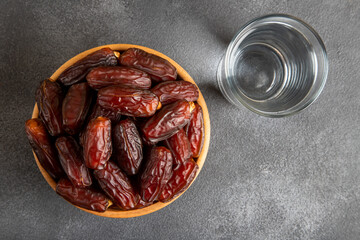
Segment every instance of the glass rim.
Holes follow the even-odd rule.
[[[310,89],[304,98],[299,102],[295,105],[287,109],[279,111],[274,112],[264,111],[258,109],[254,107],[250,104],[246,102],[243,98],[247,98],[245,94],[241,93],[241,97],[237,99],[241,104],[250,110],[262,116],[278,118],[279,117],[289,116],[299,112],[304,109],[311,105],[319,96],[323,90],[325,86],[327,80],[328,70],[328,60],[327,53],[325,45],[323,41],[317,32],[308,24],[302,20],[298,18],[291,15],[285,14],[271,14],[258,17],[253,19],[244,24],[236,34],[235,34],[227,48],[224,58],[224,69],[225,79],[228,79],[230,76],[229,68],[231,56],[233,50],[235,45],[244,40],[240,37],[244,35],[244,30],[251,25],[266,19],[277,18],[295,21],[305,27],[316,39],[320,46],[320,48],[324,62],[323,69],[323,74],[319,80],[319,74],[315,75],[315,79],[318,79],[321,83],[319,87],[313,94],[310,98],[308,98],[310,93],[313,86]],[[284,21],[280,21],[277,19],[277,23],[283,23],[289,25],[293,27],[292,25]],[[235,106],[241,107],[232,100]],[[301,33],[305,35],[302,31]]]

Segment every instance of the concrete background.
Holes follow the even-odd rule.
[[[213,0],[181,1],[44,1],[4,0],[0,3],[0,183],[0,239],[359,239],[360,231],[360,124],[359,72],[360,58],[360,2],[353,0],[293,1],[289,0],[223,1]],[[80,52],[96,46],[111,43],[134,43],[155,49],[171,57],[183,66],[197,82],[207,102],[210,114],[212,128],[210,149],[203,170],[194,184],[183,196],[166,208],[146,216],[130,219],[109,219],[98,217],[76,209],[61,198],[48,186],[37,168],[24,132],[24,121],[30,118],[34,102],[34,92],[38,82],[48,77],[65,61]],[[216,73],[217,65],[232,37],[243,24],[255,17],[271,13],[286,13],[299,17],[314,27],[323,39],[327,48],[330,65],[329,77],[325,88],[319,99],[309,108],[297,115],[280,119],[271,119],[258,116],[244,108],[237,109],[226,102],[216,87]]]

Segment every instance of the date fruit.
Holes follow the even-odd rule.
[[[113,146],[117,162],[121,169],[128,175],[135,175],[138,171],[143,158],[143,152],[142,147],[143,149],[142,141],[135,124],[131,119],[127,119],[119,122],[113,129]]]
[[[171,151],[174,158],[174,164],[173,168],[175,168],[180,165],[183,164],[190,158],[192,154],[189,141],[187,136],[184,130],[180,129],[178,132],[171,137],[165,140],[165,144],[170,150]]]
[[[120,121],[121,117],[121,114],[117,112],[113,112],[113,111],[102,108],[99,104],[96,103],[93,108],[89,118],[89,120],[102,116],[103,117],[105,117],[111,120],[112,123],[116,123],[116,122]]]
[[[104,169],[95,170],[94,175],[104,192],[121,208],[125,210],[132,209],[136,207],[139,201],[139,196],[134,190],[128,177],[121,170],[116,164],[111,161],[109,161],[106,165]]]
[[[185,100],[178,100],[177,102],[164,106],[163,108],[147,121],[145,125],[142,129],[142,131],[146,140],[153,143],[167,139],[173,135],[182,128],[189,122],[191,114],[190,109],[190,104]]]
[[[51,141],[50,135],[48,133],[44,124],[41,119],[35,118],[37,119],[30,119],[26,121],[25,126],[26,133],[30,144],[36,155],[41,165],[53,179],[57,179],[64,175],[64,172],[59,162],[56,151]]]
[[[118,122],[119,122],[121,118],[121,114],[105,109],[96,104],[95,103],[90,111],[91,113],[85,121],[87,123],[91,120],[101,116],[107,118],[111,120],[112,126]],[[87,128],[83,128],[83,129],[79,134],[79,142],[82,147],[84,144],[84,137],[86,129]]]
[[[139,209],[149,206],[153,204],[153,202],[146,202],[141,199],[141,197],[139,197],[139,201],[135,208],[133,209]]]
[[[197,103],[195,103],[195,107],[191,114],[191,118],[186,130],[187,134],[190,144],[192,153],[192,157],[195,158],[199,157],[199,156],[201,152],[204,140],[204,125],[203,114],[201,106]]]
[[[164,147],[154,147],[151,151],[148,161],[146,163],[144,171],[141,175],[141,187],[140,194],[142,199],[146,202],[152,202],[158,199],[159,194],[160,194],[167,183],[171,176],[172,170],[172,165],[173,159],[170,150]]]
[[[183,192],[191,183],[195,177],[197,172],[199,168],[197,164],[191,159],[186,162],[186,163],[182,164],[173,170],[172,176],[164,188],[159,197],[159,201],[164,202],[170,201],[171,200]]]
[[[50,135],[55,136],[59,135],[63,133],[62,120],[62,113],[61,109],[64,96],[63,91],[60,85],[56,82],[51,81],[51,79],[46,79],[40,85],[36,92],[36,99],[37,105],[39,109],[39,114],[40,118],[44,121],[46,127],[49,131]]]
[[[82,59],[78,61],[68,68],[58,77],[58,81],[62,83],[63,85],[68,86],[85,80],[85,76],[89,73],[92,68],[100,66],[114,66],[118,64],[118,61],[113,51],[109,48],[103,48],[92,53],[88,55]]]
[[[98,90],[104,87],[115,85],[120,85],[140,89],[149,89],[151,86],[151,80],[150,76],[146,73],[140,70],[134,68],[122,66],[106,66],[104,67],[99,67],[92,69],[86,77],[87,81],[92,88]]]
[[[89,87],[87,83],[78,83],[80,84],[75,84],[70,87],[64,99],[62,106],[62,110],[63,128],[68,134],[73,135],[77,134],[80,131],[85,120],[91,104],[92,100],[92,91],[90,87]]]
[[[184,99],[190,102],[191,101],[195,101],[197,100],[199,96],[199,92],[196,86],[193,84],[189,82],[181,80],[182,81],[169,81],[160,83],[150,90],[159,98],[159,101],[164,105],[174,102],[178,100]]]
[[[60,162],[63,168],[69,179],[75,187],[86,187],[92,185],[92,180],[88,169],[85,165],[83,159],[82,153],[80,147],[73,137],[70,136],[66,137],[60,137],[56,140],[55,145],[59,154]]]
[[[141,117],[145,117],[152,116],[155,112],[159,104],[159,101],[156,95],[151,92],[147,90],[142,90],[130,88],[119,86],[108,86],[110,87],[103,88],[99,90],[98,95],[97,103],[102,107],[109,110],[128,116]]]
[[[176,80],[177,76],[177,71],[175,67],[168,61],[160,57],[146,52],[140,49],[136,48],[130,48],[123,53],[120,57],[120,63],[123,65],[136,68],[141,70],[149,74],[153,80],[157,82],[166,81],[172,81]]]
[[[109,159],[112,153],[111,128],[111,121],[107,118],[99,117],[91,120],[87,126],[83,138],[83,154],[86,166],[92,169],[102,169],[106,163]]]
[[[111,205],[111,201],[103,194],[91,188],[80,188],[72,185],[71,181],[63,177],[57,184],[56,188],[56,192],[65,199],[73,204],[86,209],[95,211],[99,212],[103,212],[107,210],[107,208]]]

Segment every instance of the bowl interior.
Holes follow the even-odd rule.
[[[178,74],[183,80],[191,82],[194,84],[196,84],[189,74],[178,64],[170,58],[163,54],[152,49],[145,47],[136,45],[128,44],[112,44],[110,45],[105,45],[90,49],[79,54],[69,60],[60,67],[51,77],[51,79],[56,80],[61,73],[73,64],[79,60],[93,52],[105,47],[108,47],[116,51],[124,51],[130,48],[134,47],[139,48],[145,51],[159,56],[167,60],[176,67]],[[170,201],[165,203],[158,202],[147,207],[141,209],[129,210],[126,211],[114,208],[110,208],[106,211],[102,213],[85,209],[77,206],[76,207],[82,210],[99,216],[115,218],[128,218],[140,216],[148,214],[156,211],[168,205],[174,201],[183,194],[186,190],[177,197]],[[210,122],[208,110],[204,99],[202,94],[199,89],[199,95],[198,104],[202,107],[204,118],[204,129],[205,133],[204,140],[204,144],[200,155],[196,162],[200,168],[190,186],[193,183],[200,172],[204,164],[208,150],[209,146],[210,138]],[[56,188],[56,183],[42,167],[39,162],[34,152],[33,152],[36,162],[41,172],[45,179],[51,187],[55,190]],[[36,104],[35,104],[32,116],[32,118],[37,118],[39,112]]]

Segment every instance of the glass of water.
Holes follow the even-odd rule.
[[[325,84],[328,71],[328,61],[325,47],[321,39],[312,27],[297,18],[286,15],[268,15],[249,22],[238,32],[229,45],[225,55],[218,68],[217,77],[220,90],[228,101],[237,106],[243,105],[258,114],[270,117],[281,117],[296,113],[308,106],[319,96]]]

